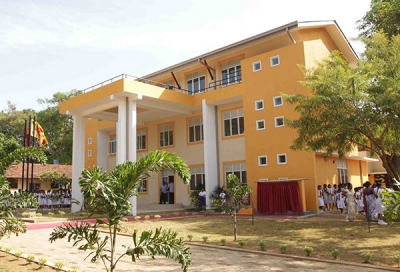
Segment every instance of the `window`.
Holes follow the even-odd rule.
[[[264,109],[264,104],[263,100],[257,100],[259,101],[255,101],[255,108],[256,112],[257,110],[261,110]]]
[[[92,150],[88,150],[88,157],[92,157]]]
[[[189,143],[198,142],[203,141],[204,139],[203,130],[203,126],[202,117],[198,117],[200,118],[193,118],[188,120],[188,139]]]
[[[265,120],[257,120],[256,123],[256,129],[259,130],[264,130],[265,128]]]
[[[343,160],[336,160],[338,175],[338,180],[340,184],[349,182],[348,181],[348,176],[347,161]]]
[[[254,62],[253,65],[253,72],[255,72],[261,70],[261,61],[256,61],[258,62]]]
[[[274,56],[270,58],[270,63],[271,67],[276,66],[278,66],[280,64],[280,60],[279,55],[278,56]]]
[[[116,139],[116,135],[112,135],[114,136],[110,136],[109,139],[109,154],[116,154],[116,146],[117,148],[116,144],[117,146]]]
[[[258,165],[261,166],[266,166],[267,164],[267,156],[265,155],[263,156],[258,156]]]
[[[287,159],[286,154],[278,154],[277,157],[277,163],[280,164],[287,164]]]
[[[88,138],[88,144],[91,145],[92,143],[92,138],[90,138],[92,137]]]
[[[244,134],[244,124],[243,109],[237,109],[239,110],[234,110],[226,112],[223,113],[224,125],[224,135],[227,136],[240,135]]]
[[[160,147],[173,146],[173,125],[171,124],[167,124],[159,126],[160,143]]]
[[[17,189],[18,187],[18,178],[10,178],[8,179],[10,183],[10,188],[13,189]]]
[[[187,89],[189,94],[195,94],[200,92],[204,92],[206,87],[206,83],[205,72],[204,70],[202,70],[192,73],[186,75],[187,85]]]
[[[140,181],[140,185],[138,189],[139,192],[147,192],[147,178],[141,178]]]
[[[199,166],[197,167],[190,167],[191,176],[190,185],[190,190],[195,190],[198,185],[201,184],[205,186],[205,179],[204,166]]]
[[[275,117],[275,127],[280,127],[284,126],[284,117],[282,116],[280,117]]]
[[[226,164],[225,167],[225,173],[226,179],[229,174],[234,174],[240,179],[241,183],[247,184],[246,164],[245,162],[244,162],[242,163]]]
[[[273,98],[274,106],[274,107],[281,106],[283,105],[283,101],[282,96],[277,96]]]
[[[240,65],[241,60],[240,58],[228,61],[221,64],[221,85],[223,86],[236,83],[241,82],[241,63]]]
[[[137,150],[146,150],[146,129],[140,129],[142,130],[137,130],[137,137]]]

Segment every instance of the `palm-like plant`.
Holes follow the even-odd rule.
[[[8,154],[0,160],[0,218],[3,218],[0,221],[0,239],[6,236],[8,237],[12,234],[24,233],[26,229],[24,222],[20,221],[18,218],[14,217],[13,211],[13,207],[7,205],[7,199],[9,196],[9,182],[4,175],[7,169],[16,161],[22,161],[28,157],[36,161],[36,162],[44,164],[46,161],[46,157],[42,151],[32,147],[27,147],[18,149]]]
[[[115,253],[117,241],[117,235],[121,230],[121,224],[122,218],[130,213],[131,209],[129,198],[138,194],[137,189],[140,185],[140,179],[149,177],[149,172],[155,172],[163,169],[174,170],[186,185],[190,181],[190,172],[188,166],[175,154],[163,151],[154,151],[135,162],[128,161],[119,165],[112,171],[108,173],[97,167],[84,170],[80,179],[81,190],[88,205],[89,217],[96,213],[104,216],[106,220],[97,219],[93,226],[87,223],[82,223],[77,225],[65,222],[62,226],[55,228],[49,237],[51,242],[68,237],[68,241],[74,241],[74,247],[81,243],[77,249],[82,250],[90,250],[88,257],[92,255],[91,262],[101,259],[107,271],[115,271],[118,261],[125,255],[131,256],[134,262],[140,255],[147,254],[154,258],[155,255],[161,255],[176,260],[181,264],[184,271],[186,271],[191,262],[190,253],[176,233],[166,230],[157,229],[155,233],[145,231],[139,236],[135,230],[133,237],[134,248],[128,247],[125,253],[117,257]],[[100,233],[97,229],[99,225],[107,226],[108,232],[105,237],[100,237]]]

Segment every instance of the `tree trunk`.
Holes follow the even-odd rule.
[[[234,217],[234,241],[236,241],[237,237],[237,231],[236,216],[236,207],[234,210],[234,215],[233,213]]]
[[[380,157],[381,158],[383,167],[386,169],[388,177],[389,177],[388,183],[391,184],[395,181],[393,180],[400,181],[399,177],[400,175],[400,156],[394,155],[385,155]]]

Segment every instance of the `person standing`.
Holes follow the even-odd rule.
[[[320,209],[320,213],[322,213],[324,208],[323,192],[322,187],[323,186],[319,185],[317,186],[317,190],[318,204]]]
[[[347,189],[344,190],[344,194],[346,197],[345,202],[346,200],[347,208],[347,214],[346,219],[350,221],[351,223],[355,218],[357,209],[356,208],[356,201],[353,190],[352,189],[352,185],[351,183],[347,183]]]
[[[383,214],[384,208],[382,204],[382,201],[383,197],[382,193],[384,189],[384,183],[377,183],[376,188],[374,188],[374,193],[376,197],[375,206],[375,212],[377,213],[378,217],[378,224],[381,225],[387,225],[387,224],[383,219]]]
[[[199,193],[199,202],[200,210],[206,210],[206,193],[204,188],[203,187]]]
[[[166,200],[167,196],[168,186],[166,182],[167,181],[163,181],[161,186],[160,189],[160,203],[158,204],[166,204]]]
[[[172,180],[168,185],[168,190],[169,200],[169,204],[174,204],[174,181]]]

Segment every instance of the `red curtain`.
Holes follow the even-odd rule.
[[[265,213],[285,213],[289,212],[300,213],[302,212],[300,196],[299,190],[297,182],[258,182],[258,189],[257,202],[258,212]]]

